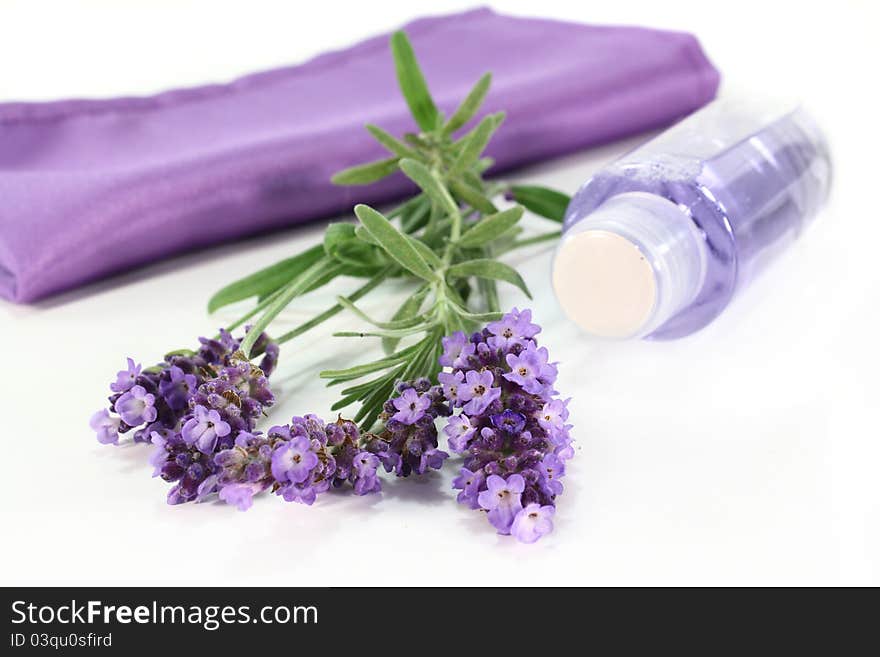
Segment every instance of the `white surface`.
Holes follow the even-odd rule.
[[[497,2],[497,8],[594,22],[633,23],[694,31],[724,75],[723,94],[793,93],[804,98],[829,133],[837,168],[832,203],[801,242],[707,329],[687,339],[666,343],[602,343],[585,340],[563,316],[550,295],[548,251],[517,260],[537,296],[533,306],[553,355],[562,362],[558,388],[571,396],[578,451],[567,478],[552,537],[528,547],[495,535],[482,516],[456,505],[448,484],[453,471],[418,482],[389,482],[382,497],[327,496],[312,509],[266,497],[245,515],[220,504],[164,506],[165,483],[150,478],[145,447],[100,447],[86,423],[102,402],[107,384],[128,353],[149,364],[170,348],[184,347],[232,315],[206,318],[203,302],[221,283],[316,241],[319,228],[301,229],[173,260],[29,308],[0,304],[0,334],[6,351],[0,397],[5,465],[3,478],[1,584],[509,584],[880,584],[880,515],[877,381],[880,280],[876,251],[880,237],[876,202],[876,101],[876,11],[867,3],[546,2]],[[316,3],[248,2],[231,9],[219,2],[0,2],[0,100],[153,92],[161,88],[217,80],[289,62],[396,25],[414,16],[466,5],[459,2]],[[279,380],[284,388],[272,420],[307,411],[326,412],[334,397],[314,377],[319,367],[352,363],[365,357],[360,343],[310,335],[284,350]],[[600,164],[639,140],[632,140],[523,172],[521,177],[572,190]],[[287,318],[291,323],[326,305],[327,295],[297,303]],[[388,298],[376,295],[364,306],[382,311]],[[505,304],[524,301],[507,289]]]

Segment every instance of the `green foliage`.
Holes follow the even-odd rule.
[[[515,200],[531,212],[538,215],[557,222],[562,223],[567,208],[571,198],[563,193],[546,187],[518,185],[511,187],[511,192]]]

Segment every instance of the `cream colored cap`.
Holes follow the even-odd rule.
[[[561,243],[554,263],[553,282],[555,293],[565,313],[584,330],[596,336],[610,338],[625,338],[638,335],[651,316],[656,301],[657,285],[653,268],[636,245],[621,235],[605,230],[588,230],[572,236]]]

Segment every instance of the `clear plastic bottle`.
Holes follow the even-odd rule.
[[[829,193],[831,174],[829,151],[821,132],[802,108],[774,115],[743,103],[716,101],[595,174],[573,197],[565,218],[562,236],[553,265],[553,286],[565,312],[587,332],[601,337],[666,339],[684,336],[706,325],[724,309],[732,297],[771,257],[797,236],[818,211]]]

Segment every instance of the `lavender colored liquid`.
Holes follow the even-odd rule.
[[[795,238],[818,210],[829,192],[831,167],[828,149],[818,129],[801,109],[768,121],[754,110],[717,102],[608,166],[586,183],[573,198],[564,222],[565,231],[581,221],[611,197],[630,192],[646,192],[670,200],[687,213],[705,241],[706,265],[703,282],[693,300],[648,336],[657,339],[682,337],[706,325],[726,307],[735,292],[743,287],[777,252]]]

